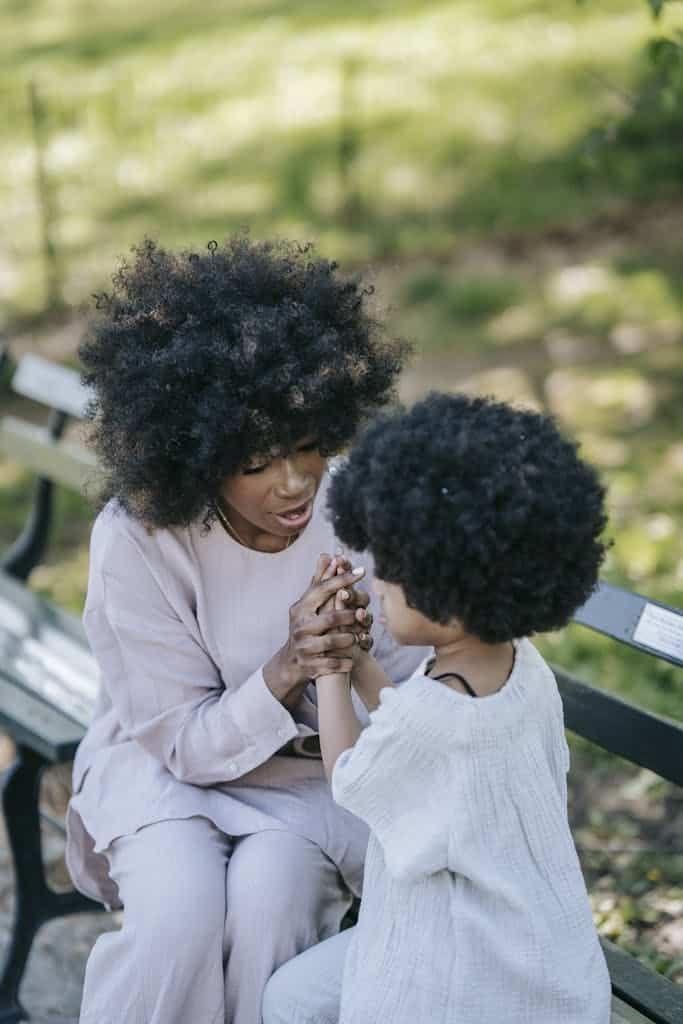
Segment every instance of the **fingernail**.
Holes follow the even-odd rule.
[[[352,570],[352,575],[357,576],[364,574],[365,569],[362,567],[357,567]]]
[[[340,597],[344,600],[348,599],[349,595],[348,591],[344,590],[340,590],[339,593]]]

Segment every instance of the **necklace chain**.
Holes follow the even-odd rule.
[[[240,535],[228,518],[223,509],[219,498],[215,498],[213,503],[216,512],[221,524],[228,533],[241,545],[248,548],[251,547]],[[282,550],[286,550],[290,545],[294,539],[295,535],[291,535],[287,540],[287,542]]]

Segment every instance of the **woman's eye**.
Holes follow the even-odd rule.
[[[309,452],[314,451],[319,447],[319,442],[320,441],[316,440],[300,446],[298,450],[302,452]]]
[[[267,468],[268,464],[266,463],[260,465],[247,467],[242,470],[242,475],[251,475],[261,473]]]

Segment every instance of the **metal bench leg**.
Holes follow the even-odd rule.
[[[29,748],[20,746],[14,763],[6,774],[2,792],[2,802],[9,843],[13,858],[15,874],[15,897],[14,918],[10,942],[0,974],[0,1024],[12,1024],[28,1017],[18,999],[19,988],[35,934],[44,922],[58,916],[84,910],[102,910],[101,906],[76,892],[56,893],[49,888],[46,882],[42,853],[39,810],[40,777],[48,762]]]

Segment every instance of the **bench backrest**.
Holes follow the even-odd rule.
[[[562,669],[554,666],[563,700],[567,726],[570,730],[608,750],[652,771],[663,778],[683,786],[683,726],[625,701],[605,690],[589,686]],[[574,615],[575,622],[606,635],[626,645],[678,666],[683,666],[683,612],[601,581],[595,593]]]
[[[605,690],[589,686],[563,670],[553,666],[563,700],[566,725],[570,730],[609,751],[651,770],[661,777],[683,786],[683,726],[624,701]],[[597,590],[573,618],[576,623],[606,635],[621,643],[678,666],[683,665],[683,613],[679,610],[611,585],[601,582]],[[609,968],[614,993],[656,1024],[671,1024],[683,1020],[683,989],[661,978],[607,940],[602,941]]]
[[[79,372],[51,362],[37,355],[27,354],[20,359],[12,380],[12,389],[18,394],[36,401],[49,408],[58,410],[78,419],[84,419],[91,393],[81,382]]]
[[[8,458],[36,472],[39,477],[57,482],[74,489],[80,489],[90,476],[96,472],[95,456],[80,445],[64,440],[62,436],[69,419],[84,419],[91,393],[81,383],[79,375],[76,371],[52,363],[38,356],[26,355],[20,360],[11,382],[12,389],[18,394],[46,406],[52,411],[47,425],[42,427],[8,414],[0,420],[0,451]]]
[[[94,455],[81,446],[63,437],[69,419],[82,419],[91,396],[81,382],[77,372],[34,355],[26,355],[20,361],[12,379],[12,389],[19,394],[50,408],[48,423],[44,427],[8,414],[0,419],[0,452],[9,459],[34,471],[38,478],[30,513],[24,529],[10,549],[3,555],[0,566],[9,575],[25,581],[44,555],[48,541],[52,518],[54,484],[58,483],[79,491],[97,476],[97,465]]]

